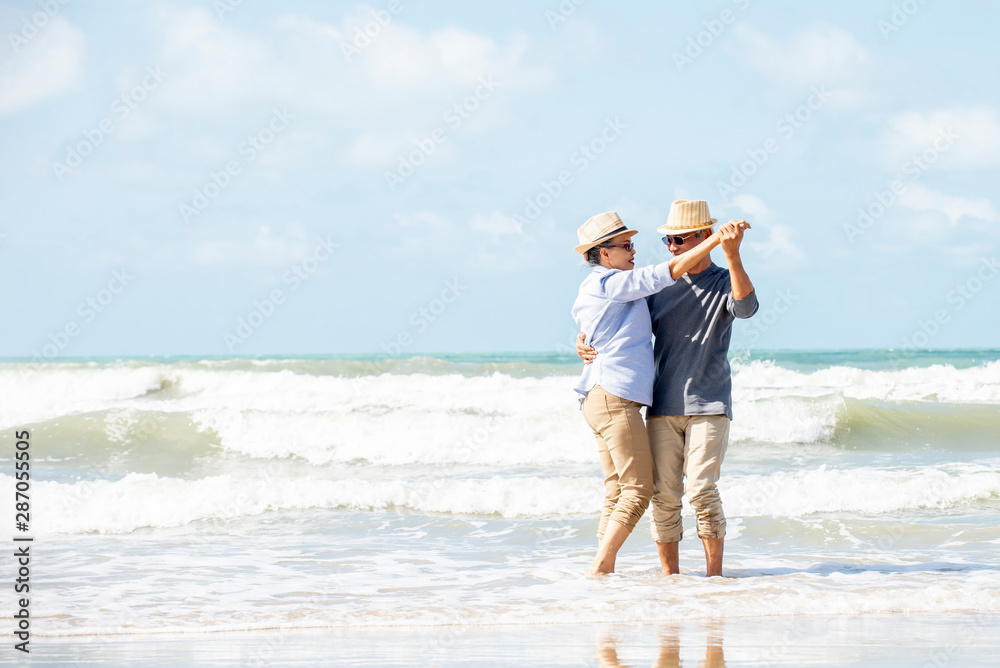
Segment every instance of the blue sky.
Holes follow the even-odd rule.
[[[750,220],[742,256],[762,302],[759,316],[736,325],[733,348],[996,347],[1000,308],[998,169],[1000,165],[1000,53],[991,29],[1000,23],[1000,6],[987,2],[780,2],[614,3],[598,0],[550,2],[125,2],[38,1],[0,4],[0,189],[0,266],[7,318],[0,342],[5,357],[546,351],[565,349],[574,336],[569,309],[586,270],[573,250],[576,228],[592,214],[614,209],[639,233],[637,265],[667,258],[656,230],[675,198],[708,199],[714,217]]]

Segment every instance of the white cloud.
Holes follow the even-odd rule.
[[[390,137],[383,133],[364,132],[357,135],[351,145],[346,152],[346,156],[352,163],[362,165],[370,164],[377,165],[392,165],[400,156],[400,150],[401,140],[396,137]]]
[[[445,89],[456,83],[467,85],[473,84],[482,76],[492,73],[510,72],[516,68],[526,48],[526,37],[522,34],[517,36],[512,44],[502,48],[490,38],[459,27],[449,27],[425,34],[404,25],[398,24],[387,28],[384,37],[380,35],[370,48],[357,57],[367,73],[367,78],[380,93],[401,97],[409,97],[413,92],[431,89]]]
[[[0,114],[8,114],[22,110],[81,88],[84,80],[84,64],[87,52],[87,40],[83,33],[64,18],[57,16],[37,35],[19,49],[14,57],[0,65]]]
[[[196,241],[190,251],[191,260],[196,264],[206,266],[258,265],[275,267],[284,264],[290,265],[301,260],[310,255],[312,248],[300,225],[289,225],[285,236],[275,236],[269,225],[261,225],[253,239],[242,241],[232,241],[221,239]]]
[[[831,104],[842,106],[855,106],[865,98],[858,84],[868,73],[872,59],[870,53],[851,33],[831,24],[821,22],[792,36],[784,42],[766,35],[752,26],[741,22],[734,27],[735,41],[728,49],[732,57],[750,65],[766,78],[784,84],[790,84],[802,89],[822,85],[831,89]]]
[[[753,219],[766,219],[770,217],[771,213],[765,203],[759,198],[755,196],[747,194],[740,194],[731,199],[733,204]]]
[[[995,244],[987,240],[980,240],[965,244],[959,244],[942,248],[941,251],[945,256],[949,257],[956,266],[969,273],[963,283],[974,275],[983,265],[992,266],[997,260],[997,248]]]
[[[400,15],[379,30],[364,48],[358,49],[352,45],[356,29],[365,27],[375,9],[364,5],[334,26],[302,15],[288,14],[279,17],[268,39],[249,35],[231,24],[220,22],[208,10],[163,8],[160,18],[160,55],[172,81],[173,106],[203,116],[220,116],[249,101],[268,100],[290,106],[293,112],[333,114],[327,121],[352,127],[369,126],[378,120],[416,118],[424,126],[429,118],[438,122],[455,95],[472,93],[484,77],[492,76],[504,88],[535,88],[551,80],[547,66],[527,66],[524,62],[529,43],[525,33],[515,33],[506,44],[458,26],[426,31],[407,26]],[[355,50],[344,55],[344,45]]]
[[[754,267],[754,271],[760,271],[764,273],[784,273],[798,270],[808,264],[808,257],[804,249],[795,242],[796,231],[788,225],[772,223],[773,213],[760,197],[747,194],[742,194],[733,198],[732,203],[747,216],[751,229],[745,233],[743,245],[751,251],[753,259],[747,261]]]
[[[505,235],[517,235],[523,232],[519,230],[512,217],[498,211],[494,211],[487,215],[478,214],[474,215],[471,224],[472,229],[478,231],[486,233],[495,242]]]
[[[141,108],[137,108],[130,113],[127,123],[120,123],[118,128],[116,128],[116,135],[119,139],[132,141],[144,139],[158,134],[163,130],[163,126],[146,115]]]
[[[414,142],[427,140],[438,130],[434,159],[440,162],[454,158],[461,144],[454,141],[461,134],[508,124],[510,98],[520,92],[539,90],[554,79],[550,68],[531,47],[527,34],[518,30],[502,40],[457,25],[428,30],[407,26],[405,12],[398,14],[360,49],[354,46],[356,31],[371,23],[375,8],[364,5],[330,24],[301,14],[286,14],[253,35],[218,19],[207,9],[165,7],[160,10],[157,61],[168,74],[168,82],[158,94],[159,103],[169,111],[234,124],[255,111],[258,116],[276,105],[287,108],[304,127],[318,120],[328,141],[295,158],[301,162],[334,160],[351,165],[393,165],[414,150]],[[206,134],[193,140],[188,154],[217,153],[225,149],[213,135]],[[460,115],[453,112],[457,105],[464,105]]]
[[[960,219],[966,216],[990,222],[1000,222],[1000,213],[987,198],[971,199],[947,195],[943,193],[929,189],[921,184],[913,184],[899,196],[899,204],[918,211],[935,211],[944,214],[952,226],[956,225]]]
[[[446,218],[437,214],[425,211],[404,215],[395,215],[398,225],[402,228],[409,228],[414,227],[437,232],[444,232],[451,231],[454,227],[453,223]]]
[[[752,66],[768,76],[776,76],[788,81],[807,85],[845,78],[856,73],[857,67],[866,65],[870,60],[870,53],[851,33],[831,24],[821,23],[797,33],[784,43],[769,37],[748,24],[737,24],[735,32],[742,54]]]
[[[457,157],[454,142],[450,141],[448,134],[427,132],[416,133],[384,131],[380,133],[368,132],[358,134],[343,154],[345,161],[357,165],[373,165],[392,168],[397,174],[401,173],[408,174],[409,169],[418,170],[426,163],[442,163]]]
[[[757,228],[752,228],[744,238],[744,244],[751,250],[756,258],[751,261],[755,269],[768,273],[781,273],[795,271],[808,264],[808,258],[803,248],[794,241],[795,232],[791,227],[780,224],[766,226],[762,231],[767,233],[767,238],[761,241],[754,241],[753,233]]]
[[[165,6],[159,9],[156,25],[159,30],[157,62],[167,73],[169,85],[160,95],[162,104],[171,111],[200,116],[225,116],[252,102],[273,99],[283,80],[280,70],[274,66],[274,56],[268,43],[221,22],[209,11],[199,8],[180,8]]]
[[[996,108],[988,106],[942,109],[924,113],[913,111],[901,113],[890,118],[881,139],[884,160],[896,168],[917,156],[922,156],[926,153],[934,159],[928,161],[936,169],[975,169],[994,168],[1000,166],[1000,113]]]

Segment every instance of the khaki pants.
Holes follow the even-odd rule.
[[[675,542],[681,539],[683,532],[681,515],[682,495],[686,493],[696,515],[697,535],[702,538],[721,538],[725,536],[726,521],[717,487],[727,446],[730,421],[725,415],[696,415],[692,416],[657,416],[649,418],[647,424],[653,462],[655,493],[652,500],[652,536],[658,542]]]
[[[591,389],[584,399],[582,407],[584,418],[596,437],[602,469],[605,477],[605,499],[597,537],[602,540],[608,520],[613,520],[632,530],[647,508],[653,493],[653,475],[649,441],[646,426],[640,413],[641,404],[618,397],[608,393],[598,385]]]

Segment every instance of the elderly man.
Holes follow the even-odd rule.
[[[717,486],[728,441],[729,425],[732,418],[731,377],[728,355],[733,319],[751,317],[759,308],[752,283],[743,267],[739,251],[744,231],[751,226],[740,219],[723,230],[722,246],[728,268],[717,267],[708,255],[676,283],[647,298],[654,338],[655,380],[653,402],[646,415],[654,472],[652,531],[663,570],[669,574],[679,573],[678,544],[682,536],[681,497],[686,492],[695,512],[697,535],[703,540],[708,576],[721,575],[726,523]],[[676,256],[697,246],[710,237],[716,220],[710,217],[707,201],[673,201],[666,225],[657,228],[671,253]],[[579,339],[576,347],[584,361],[591,362],[598,352]]]

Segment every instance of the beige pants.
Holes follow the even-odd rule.
[[[675,542],[681,539],[683,532],[681,515],[682,495],[686,493],[696,515],[697,535],[702,538],[721,538],[725,536],[726,521],[717,487],[727,446],[730,421],[725,415],[697,415],[693,416],[656,416],[648,419],[647,424],[653,462],[655,493],[652,500],[652,536],[658,542]]]
[[[583,401],[582,409],[584,418],[596,437],[601,464],[605,479],[605,499],[597,537],[602,540],[608,520],[613,520],[632,530],[647,508],[653,493],[653,475],[649,441],[646,426],[640,413],[641,404],[618,397],[608,393],[598,385],[592,388]]]

